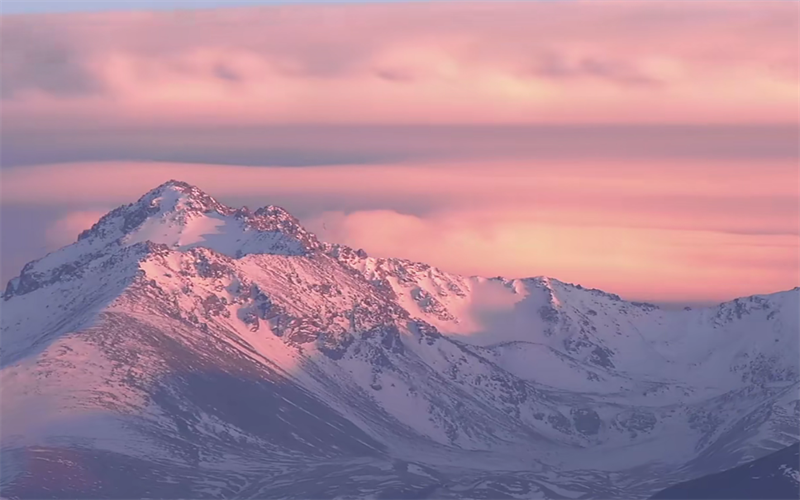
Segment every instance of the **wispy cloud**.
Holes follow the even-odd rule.
[[[581,223],[580,218],[557,222],[520,208],[507,211],[457,210],[420,217],[391,211],[361,211],[348,214],[324,213],[307,224],[326,239],[365,248],[377,256],[398,256],[431,263],[449,270],[469,275],[524,277],[541,274],[580,284],[616,291],[627,297],[658,301],[695,301],[722,300],[754,293],[782,290],[796,286],[799,272],[797,254],[800,249],[800,238],[792,234],[759,235],[722,233],[709,230],[673,229],[643,226],[627,226],[622,214],[607,212],[594,224]]]
[[[46,230],[46,241],[49,246],[56,249],[70,244],[76,241],[77,237],[83,230],[88,229],[102,217],[109,210],[79,210],[70,212],[51,223]]]
[[[643,168],[625,163],[594,163],[556,162],[528,163],[479,162],[459,165],[352,165],[297,168],[259,168],[197,164],[112,163],[66,164],[7,169],[2,184],[3,203],[36,206],[46,205],[73,206],[76,211],[55,226],[71,232],[88,221],[81,206],[112,206],[132,201],[147,190],[172,177],[193,183],[230,204],[283,204],[327,240],[362,247],[375,255],[403,257],[432,263],[449,270],[467,274],[522,276],[542,274],[614,291],[627,296],[655,300],[720,300],[757,292],[768,292],[797,286],[798,274],[800,178],[794,162],[763,163],[757,172],[746,165],[662,163]]]
[[[589,126],[458,126],[354,126],[332,125],[236,127],[185,127],[119,130],[114,128],[85,129],[78,126],[52,129],[3,130],[1,155],[3,167],[36,164],[126,160],[266,166],[282,165],[291,166],[386,163],[453,162],[481,160],[532,162],[545,160],[637,162],[644,167],[653,161],[720,162],[755,165],[778,160],[795,161],[799,158],[798,125],[763,126],[743,124],[732,126],[597,125]]]

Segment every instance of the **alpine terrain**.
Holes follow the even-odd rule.
[[[646,498],[671,485],[735,467],[797,443],[800,418],[798,328],[800,289],[747,297],[708,308],[669,310],[545,277],[515,279],[458,276],[418,262],[368,256],[366,252],[320,241],[282,208],[232,209],[187,183],[169,181],[132,203],[109,212],[72,244],[27,264],[3,293],[0,361],[2,396],[2,497],[12,498]]]

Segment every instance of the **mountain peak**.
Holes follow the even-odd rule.
[[[222,204],[212,197],[196,186],[180,181],[172,179],[166,182],[153,189],[140,198],[139,203],[145,200],[151,200],[167,196],[171,200],[175,199],[194,204],[196,208],[200,208],[206,211],[215,210],[222,212],[232,212],[232,208]]]
[[[91,228],[80,233],[76,242],[27,264],[18,278],[11,280],[7,295],[33,290],[36,286],[19,287],[20,282],[46,284],[62,274],[65,268],[78,268],[95,259],[124,248],[148,242],[170,250],[183,251],[198,247],[204,247],[231,257],[238,258],[251,254],[304,255],[324,248],[314,234],[304,229],[298,220],[281,207],[268,205],[253,211],[245,207],[235,209],[221,203],[197,187],[182,181],[170,180],[145,193],[134,203],[118,207],[100,218]]]
[[[185,190],[197,189],[197,187],[186,182],[174,179],[170,179],[152,190],[155,191],[172,187]]]
[[[267,205],[252,211],[247,207],[234,208],[221,203],[198,187],[182,181],[172,179],[151,190],[140,198],[134,205],[159,206],[162,212],[176,211],[202,213],[208,213],[215,212],[220,215],[227,216],[234,216],[240,219],[247,220],[250,224],[261,227],[268,226],[276,226],[280,222],[300,226],[300,221],[282,207],[274,205]]]
[[[233,208],[221,203],[194,185],[179,180],[169,180],[146,193],[134,203],[120,207],[108,213],[89,229],[79,234],[78,241],[87,239],[120,240],[125,244],[148,240],[177,248],[187,248],[191,246],[207,246],[215,250],[212,240],[221,241],[221,235],[236,236],[235,241],[240,242],[258,233],[282,233],[302,242],[306,250],[317,249],[320,245],[315,236],[304,229],[298,220],[283,208],[270,204],[251,212],[247,207]],[[222,250],[227,254],[241,254],[242,252]],[[270,253],[266,248],[264,252],[243,252],[248,253]],[[289,253],[305,253],[298,250]]]
[[[186,223],[186,215],[190,213],[197,214],[216,212],[222,215],[231,215],[235,210],[220,203],[215,199],[195,186],[182,181],[170,180],[147,192],[134,203],[118,207],[102,217],[89,229],[79,234],[78,241],[93,237],[105,239],[110,237],[114,239],[137,230],[149,217],[163,217],[167,214],[177,214],[173,218],[176,223]]]

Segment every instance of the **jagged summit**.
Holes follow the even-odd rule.
[[[221,203],[197,187],[182,181],[170,180],[149,191],[134,203],[120,206],[102,217],[91,228],[80,233],[76,242],[29,263],[23,269],[20,275],[9,282],[5,297],[30,291],[46,283],[73,275],[89,262],[125,248],[148,242],[173,250],[182,251],[197,247],[204,247],[236,259],[251,254],[306,255],[332,246],[323,244],[294,217],[281,207],[270,205],[252,211],[246,207],[233,208]]]
[[[182,181],[170,180],[151,190],[134,203],[122,206],[103,216],[92,228],[82,232],[78,237],[79,241],[93,236],[106,237],[111,234],[118,233],[128,234],[140,228],[147,219],[155,217],[166,219],[177,225],[186,225],[200,216],[214,216],[231,217],[245,222],[249,228],[261,231],[271,231],[280,230],[296,233],[305,232],[298,220],[281,207],[270,205],[260,208],[253,212],[248,207],[234,208],[223,204],[197,187]]]

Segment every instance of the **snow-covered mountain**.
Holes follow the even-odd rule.
[[[465,277],[406,260],[373,258],[345,246],[322,243],[287,212],[273,205],[254,211],[228,208],[189,184],[171,181],[107,215],[68,246],[26,265],[3,294],[0,376],[2,391],[2,492],[3,497],[382,498],[645,498],[670,484],[727,469],[797,442],[800,417],[798,326],[800,289],[744,298],[709,308],[673,311],[543,277],[520,279]]]

